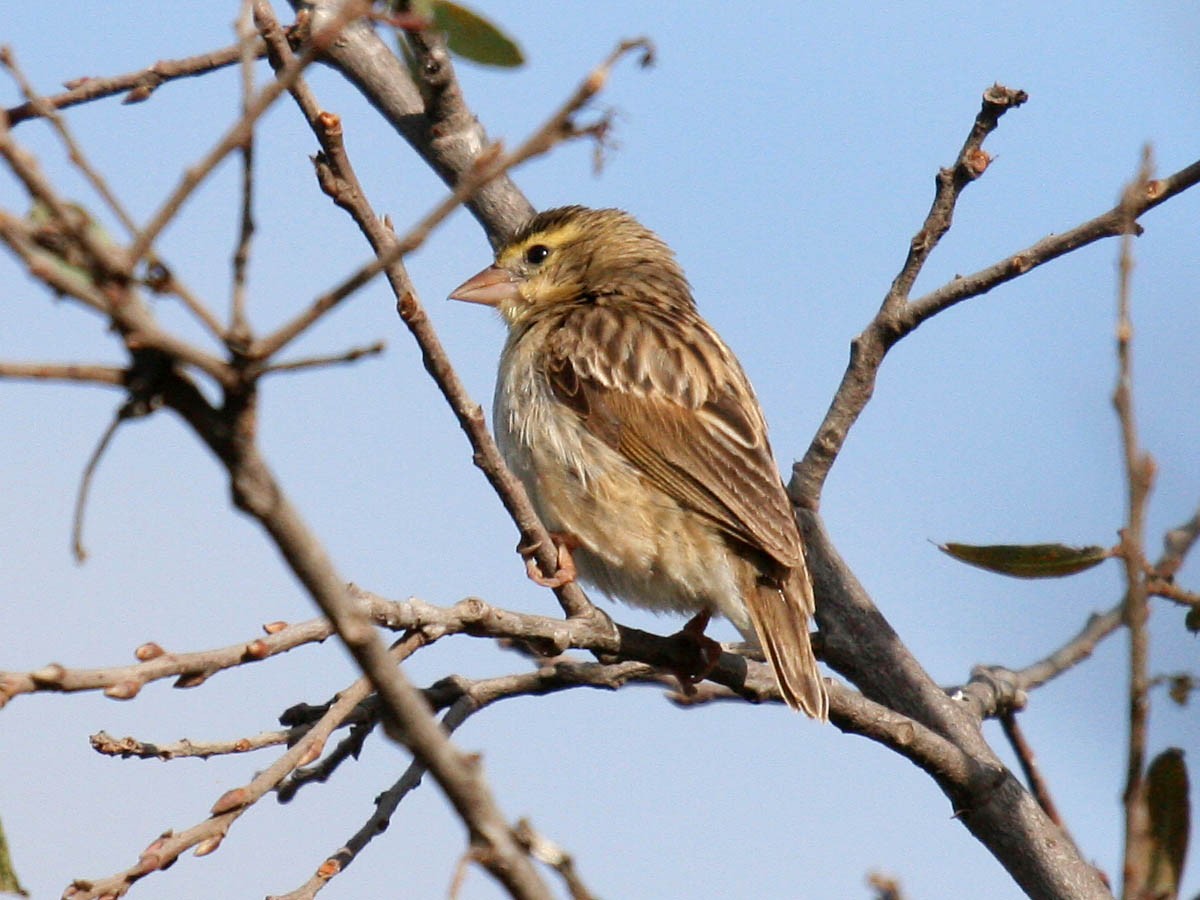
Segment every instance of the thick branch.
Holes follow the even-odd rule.
[[[367,23],[358,21],[346,29],[337,43],[326,50],[323,60],[342,73],[363,95],[451,188],[470,170],[490,143],[483,129],[469,109],[452,99],[453,68],[446,52],[431,51],[426,62],[426,80],[442,85],[435,115],[427,115],[425,103],[406,66]],[[533,208],[508,177],[498,177],[480,189],[465,203],[494,244],[500,242],[533,214]],[[310,4],[297,0],[289,0],[295,8],[311,8],[314,27],[321,27],[338,9],[344,0],[316,0]]]

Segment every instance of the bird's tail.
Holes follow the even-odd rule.
[[[828,720],[828,695],[812,648],[809,631],[809,621],[815,609],[813,589],[806,566],[802,561],[800,566],[790,570],[782,582],[761,582],[751,589],[746,606],[760,645],[775,675],[782,695],[787,705],[820,721]]]

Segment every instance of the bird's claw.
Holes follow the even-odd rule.
[[[577,571],[571,551],[573,543],[566,535],[551,533],[550,537],[557,551],[557,564],[555,573],[550,576],[544,574],[534,555],[541,545],[519,545],[517,549],[520,554],[525,557],[527,574],[530,579],[540,586],[552,589],[556,589],[575,581],[577,577]]]
[[[723,650],[720,643],[706,636],[704,632],[711,618],[711,612],[706,610],[699,613],[687,622],[676,636],[696,651],[698,663],[694,669],[684,670],[680,669],[673,672],[679,682],[682,693],[686,696],[692,696],[695,692],[694,686],[705,679],[717,665]]]

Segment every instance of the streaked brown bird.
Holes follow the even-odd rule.
[[[537,214],[496,253],[495,263],[458,287],[450,297],[496,307],[510,329],[499,365],[494,411],[496,438],[508,464],[524,484],[537,511],[559,546],[559,572],[539,582],[559,585],[577,574],[609,595],[641,607],[696,615],[685,630],[700,635],[710,614],[721,613],[763,650],[788,705],[818,719],[827,719],[828,697],[810,643],[808,624],[815,600],[793,511],[770,450],[764,418],[749,381],[733,354],[698,312],[688,284],[669,246],[624,211],[570,206]]]

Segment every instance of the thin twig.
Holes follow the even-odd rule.
[[[87,553],[83,543],[83,525],[87,501],[94,474],[103,455],[119,427],[127,420],[128,416],[119,411],[106,428],[88,460],[83,472],[77,492],[73,512],[71,536],[72,553],[77,563],[86,562]]]
[[[143,283],[159,295],[172,295],[178,298],[189,312],[207,329],[212,336],[223,343],[227,341],[225,329],[214,313],[185,285],[175,276],[173,270],[157,256],[153,256],[147,266],[148,274]]]
[[[1194,608],[1200,608],[1200,592],[1190,591],[1177,585],[1172,582],[1161,579],[1151,579],[1146,586],[1147,592],[1151,595],[1167,599],[1179,605]]]
[[[74,138],[63,117],[50,100],[37,94],[17,64],[11,50],[0,47],[0,61],[7,66],[27,100],[27,104],[39,115],[49,121],[67,150],[69,158],[83,174],[104,201],[108,208],[131,235],[136,233],[137,227],[131,216],[100,174],[89,162],[80,145]],[[223,338],[222,328],[203,304],[173,276],[166,277],[169,268],[160,260],[153,257],[150,261],[150,270],[156,274],[154,288],[163,293],[169,292],[177,295],[198,320],[217,338]]]
[[[1200,538],[1200,508],[1187,522],[1168,531],[1164,538],[1164,551],[1154,569],[1156,575],[1165,579],[1173,578],[1182,566],[1185,559]]]
[[[266,659],[305,644],[323,642],[335,632],[328,620],[317,618],[306,622],[274,628],[267,635],[244,640],[226,647],[182,653],[165,652],[153,644],[143,645],[138,654],[140,662],[128,665],[86,669],[71,668],[55,663],[30,672],[0,672],[0,708],[17,695],[39,692],[65,692],[102,691],[112,699],[132,699],[145,684],[168,678],[177,678],[175,686],[182,688],[197,687],[217,672]]]
[[[346,24],[366,12],[369,7],[367,0],[352,0],[343,5],[333,20],[313,35],[303,54],[294,58],[285,71],[281,72],[254,97],[245,111],[216,144],[201,160],[186,170],[180,182],[138,234],[128,252],[129,265],[133,265],[147,254],[157,237],[195,190],[227,155],[245,144],[258,120],[302,73],[307,66],[317,60],[327,45],[333,42]]]
[[[1136,220],[1165,201],[1200,182],[1200,161],[1196,161],[1165,178],[1144,182],[1138,192],[1111,209],[1084,223],[1045,238],[975,273],[958,277],[935,291],[911,301],[900,324],[905,334],[931,317],[966,299],[978,296],[1037,267],[1099,240],[1123,235],[1129,227],[1139,232],[1139,226],[1129,224],[1130,218]]]
[[[1124,624],[1125,604],[1124,599],[1107,611],[1091,615],[1081,630],[1048,655],[1020,669],[1012,670],[997,666],[978,666],[967,685],[949,690],[970,705],[973,713],[979,719],[994,717],[1005,710],[1024,707],[1027,693],[1068,671],[1091,656],[1098,644],[1119,629]],[[1151,570],[1154,574],[1175,571],[1200,537],[1200,510],[1186,522],[1169,530],[1164,537],[1164,551]],[[1162,578],[1156,577],[1147,582],[1147,589],[1162,582]]]
[[[636,50],[641,50],[644,61],[652,56],[652,46],[644,39],[622,41],[608,57],[583,80],[569,98],[528,138],[512,153],[505,155],[497,144],[479,153],[474,167],[463,175],[450,193],[423,217],[402,237],[392,235],[386,249],[376,248],[376,257],[363,265],[332,289],[316,299],[310,307],[274,333],[259,340],[252,350],[252,355],[260,359],[268,358],[308,328],[319,318],[393,264],[422,245],[434,228],[470,197],[491,181],[528,160],[547,152],[562,141],[587,136],[597,137],[607,127],[605,119],[587,126],[577,126],[571,119],[604,87],[612,68],[619,59]],[[339,149],[322,144],[328,154],[335,154]]]
[[[851,359],[825,418],[802,460],[795,464],[788,488],[792,501],[805,508],[817,510],[823,484],[850,430],[872,395],[878,370],[888,350],[902,337],[901,318],[909,304],[909,292],[932,252],[951,225],[954,209],[963,190],[985,172],[991,158],[982,148],[983,141],[997,126],[1003,113],[1024,103],[1029,97],[1024,91],[1009,89],[997,84],[984,91],[981,108],[953,165],[938,172],[934,199],[923,224],[911,241],[906,259],[885,297],[875,318],[851,344]]]
[[[0,379],[40,381],[61,381],[77,383],[91,383],[124,388],[127,382],[127,369],[107,365],[0,362]]]
[[[0,210],[0,236],[26,264],[32,276],[58,292],[78,299],[94,309],[109,316],[122,335],[129,350],[160,350],[167,356],[199,369],[225,388],[233,384],[236,376],[225,362],[160,328],[150,312],[128,287],[133,282],[132,269],[120,247],[104,239],[90,224],[90,219],[65,201],[42,173],[35,159],[12,139],[11,133],[0,120],[0,153],[34,200],[45,206],[59,236],[69,241],[81,258],[65,266],[65,260],[38,247],[29,224]],[[73,270],[76,264],[86,268],[83,274]]]
[[[240,214],[238,239],[232,260],[233,272],[229,341],[236,347],[241,347],[250,340],[250,330],[245,307],[247,284],[247,273],[255,224],[253,208],[254,192],[254,132],[251,128],[241,146]],[[241,112],[244,117],[249,115],[254,92],[254,48],[261,45],[261,40],[254,27],[252,16],[252,0],[243,0],[236,27],[242,50],[240,71],[242,78],[242,99]]]
[[[0,49],[0,60],[8,69],[27,101],[38,115],[48,120],[67,151],[69,159],[80,171],[101,197],[110,210],[130,233],[136,232],[136,226],[124,206],[109,187],[106,181],[90,163],[79,144],[74,138],[63,117],[51,102],[37,93],[18,65],[12,50],[5,47]]]
[[[65,93],[44,97],[45,101],[54,109],[62,109],[121,93],[134,92],[125,102],[139,102],[148,98],[157,87],[171,80],[202,75],[238,63],[242,57],[242,44],[238,44],[183,59],[160,61],[145,69],[136,72],[110,77],[85,77],[71,80]],[[36,103],[28,102],[6,109],[8,125],[13,126],[44,115]],[[255,56],[261,57],[265,51],[260,42],[254,49]]]
[[[540,563],[550,572],[557,562],[553,544],[536,515],[520,482],[509,472],[485,424],[481,407],[472,401],[449,360],[417,296],[402,261],[394,233],[380,221],[364,195],[345,149],[340,118],[322,110],[306,89],[298,88],[294,95],[323,148],[317,171],[323,188],[352,217],[377,254],[374,265],[384,270],[398,302],[398,312],[421,348],[424,363],[455,412],[475,451],[473,458],[489,480],[519,527],[523,545],[537,548]],[[262,341],[250,352],[259,356],[274,353],[295,335],[307,328],[321,312],[313,308]],[[558,600],[568,616],[608,619],[589,602],[577,583],[555,589]],[[290,49],[270,27],[270,11],[256,7],[261,30],[270,47],[272,64],[286,69]],[[614,60],[640,43],[620,46],[591,76],[592,92],[598,90]],[[578,108],[588,94],[585,83],[550,122],[565,121],[566,110]],[[530,146],[547,146],[548,136],[527,142]],[[538,132],[547,136],[560,125],[549,124]]]
[[[342,73],[448,186],[452,187],[474,166],[481,149],[491,144],[475,113],[461,99],[451,58],[447,52],[428,53],[420,61],[421,72],[415,76],[373,24],[362,20],[347,27],[338,43],[329,48],[324,61]],[[534,212],[532,205],[509,178],[502,175],[482,188],[464,203],[483,227],[493,246],[500,244]],[[292,7],[311,11],[314,28],[335,13],[341,0],[290,0]],[[426,102],[434,94],[436,102]]]
[[[235,755],[287,743],[294,736],[291,730],[275,730],[224,741],[196,741],[188,739],[172,742],[144,742],[131,737],[115,738],[103,731],[93,734],[90,738],[91,747],[100,754],[124,758],[157,759],[163,761],[185,758],[209,759],[215,756]]]
[[[999,717],[1000,724],[1025,776],[1028,787],[1048,817],[1066,833],[1065,825],[1050,795],[1048,786],[1042,777],[1036,762],[1036,758],[1021,729],[1014,712],[1008,711]]]
[[[1124,619],[1130,641],[1128,765],[1123,799],[1125,808],[1125,830],[1123,896],[1128,900],[1141,897],[1148,876],[1150,827],[1146,798],[1145,765],[1149,707],[1149,638],[1147,627],[1149,608],[1145,573],[1149,570],[1144,554],[1144,527],[1147,501],[1154,477],[1154,460],[1140,449],[1133,400],[1131,288],[1133,261],[1132,248],[1137,202],[1146,195],[1152,164],[1149,147],[1144,152],[1139,174],[1126,190],[1121,204],[1125,227],[1120,250],[1116,344],[1118,373],[1113,402],[1119,420],[1127,488],[1127,523],[1121,531],[1120,549],[1126,575]]]
[[[385,341],[378,341],[369,345],[352,348],[341,353],[322,356],[317,356],[271,364],[261,367],[262,374],[284,372],[293,372],[318,367],[325,367],[356,362],[366,357],[381,354],[386,348]]]
[[[196,855],[206,855],[216,850],[235,821],[273,788],[292,770],[320,753],[326,739],[341,722],[371,691],[371,681],[364,676],[343,692],[318,724],[274,762],[245,785],[226,791],[214,804],[209,818],[181,832],[168,832],[151,843],[142,853],[133,867],[105,878],[75,881],[68,890],[73,900],[94,900],[98,898],[123,896],[132,883],[151,873],[168,867],[183,853],[194,846]]]

